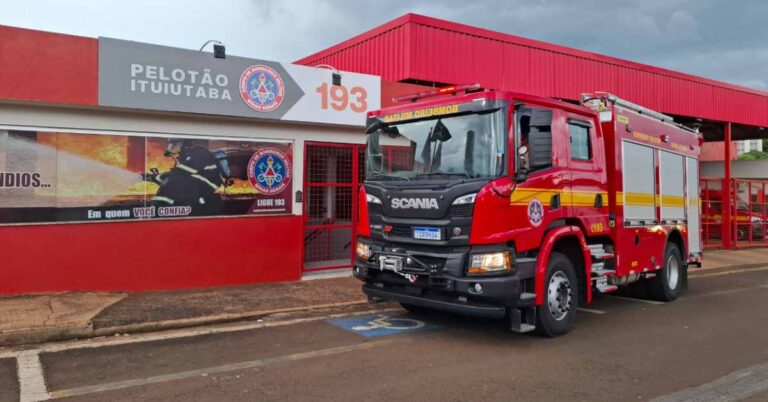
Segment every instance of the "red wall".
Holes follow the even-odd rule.
[[[3,254],[0,276],[0,294],[88,290],[111,291],[129,291],[217,286],[261,282],[298,280],[301,276],[301,216],[281,216],[276,217],[201,219],[131,222],[12,226],[0,227],[0,248]]]
[[[96,39],[31,30],[5,26],[0,26],[0,98],[51,102],[81,105],[97,105],[97,96],[98,41]]]
[[[381,80],[381,107],[383,108],[398,105],[397,103],[393,102],[393,98],[405,95],[409,95],[431,90],[433,88],[426,86]]]
[[[301,279],[303,241],[300,216],[269,217],[203,219],[0,227],[0,294],[87,290],[100,291],[129,291],[203,287]],[[4,26],[0,26],[0,99],[6,99],[78,105],[96,105],[98,96],[98,41],[94,39]]]
[[[706,142],[702,144],[701,150],[700,161],[724,161],[724,141],[719,142]],[[736,142],[732,140],[730,144],[731,152],[731,159],[734,160],[738,159]]]

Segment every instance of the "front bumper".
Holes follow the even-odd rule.
[[[532,292],[534,263],[517,263],[513,273],[500,276],[464,276],[462,267],[459,276],[454,270],[438,269],[412,275],[409,279],[390,270],[382,269],[374,264],[358,260],[353,270],[354,276],[364,282],[363,292],[370,297],[395,301],[433,309],[468,315],[495,318],[502,318],[506,313],[507,309],[521,305],[521,295],[526,292]],[[447,261],[451,261],[450,256]]]
[[[491,318],[503,318],[506,313],[506,307],[502,306],[487,305],[483,305],[475,303],[462,303],[452,300],[448,297],[438,297],[434,296],[428,297],[418,296],[409,294],[389,288],[378,288],[372,285],[367,284],[363,286],[363,291],[367,296],[411,304],[413,305],[460,314]]]

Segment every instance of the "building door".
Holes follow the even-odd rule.
[[[351,267],[354,250],[357,220],[358,187],[362,179],[362,158],[364,146],[351,144],[307,143],[305,147],[304,182],[304,209],[303,214],[304,236],[303,267],[305,272]]]

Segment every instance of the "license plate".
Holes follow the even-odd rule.
[[[440,228],[430,227],[413,227],[413,235],[414,239],[435,240],[441,240],[441,233]]]

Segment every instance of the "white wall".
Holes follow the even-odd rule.
[[[146,113],[101,109],[72,108],[32,105],[4,104],[0,103],[0,129],[51,131],[70,131],[125,134],[129,133],[144,134],[179,134],[242,138],[285,140],[293,140],[293,165],[294,173],[292,186],[293,214],[302,215],[302,203],[295,203],[295,192],[303,189],[304,153],[304,143],[309,141],[365,144],[364,127],[341,127],[263,122],[240,118],[162,113]]]
[[[768,179],[768,159],[764,160],[733,160],[731,167],[732,177],[737,178],[764,179]],[[723,161],[703,161],[701,164],[701,176],[717,178],[724,176],[724,165]]]

